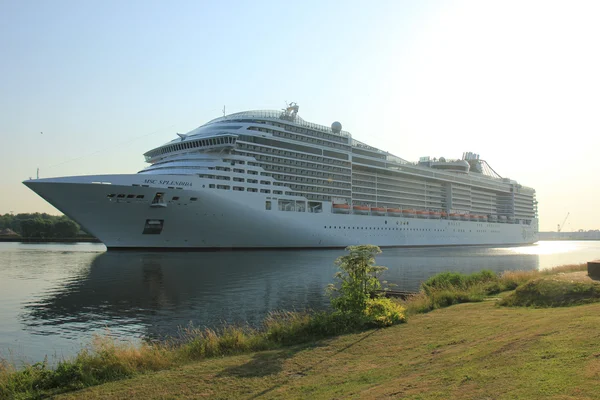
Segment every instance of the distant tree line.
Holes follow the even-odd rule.
[[[10,229],[23,237],[30,238],[73,238],[78,236],[80,232],[80,228],[78,224],[73,221],[66,216],[56,216],[43,213],[23,213],[21,214],[8,214],[0,215],[0,230],[6,229]]]

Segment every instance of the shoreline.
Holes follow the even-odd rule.
[[[33,243],[79,243],[77,242],[86,243],[101,243],[100,239],[94,238],[33,238],[11,237],[0,237],[0,242],[10,242]]]
[[[56,369],[49,367],[46,361],[17,369],[5,363],[0,363],[0,395],[50,396],[62,395],[69,399],[98,393],[102,399],[111,397],[106,391],[114,387],[133,388],[147,398],[163,395],[152,380],[161,376],[178,383],[167,390],[170,395],[183,395],[192,378],[178,376],[180,370],[193,370],[192,376],[198,376],[198,369],[213,368],[223,362],[233,369],[262,369],[265,363],[251,361],[281,354],[273,372],[268,365],[266,373],[251,374],[256,385],[262,386],[273,377],[287,384],[286,377],[295,372],[284,367],[286,359],[298,349],[312,353],[319,343],[329,346],[333,343],[340,343],[351,337],[369,338],[373,335],[384,335],[386,343],[401,343],[400,349],[413,353],[391,369],[395,371],[416,357],[426,360],[448,341],[446,330],[430,330],[432,319],[442,319],[445,327],[459,316],[458,331],[449,346],[466,344],[462,350],[467,359],[474,349],[480,355],[468,361],[476,365],[478,359],[487,359],[490,340],[489,329],[496,329],[492,342],[500,342],[493,353],[504,352],[509,344],[504,342],[505,325],[511,323],[521,328],[526,320],[531,323],[526,330],[517,329],[510,342],[521,340],[529,344],[532,337],[544,341],[547,335],[556,333],[558,317],[565,335],[594,339],[589,330],[597,326],[597,321],[590,321],[588,329],[572,329],[571,319],[576,313],[578,320],[596,314],[599,306],[586,303],[600,300],[600,285],[587,276],[585,264],[572,264],[545,271],[507,271],[498,275],[486,270],[468,275],[452,272],[439,273],[421,284],[421,293],[395,303],[402,308],[402,322],[387,328],[350,324],[350,320],[334,313],[304,313],[282,312],[267,318],[262,329],[226,326],[221,330],[188,328],[182,337],[172,342],[136,345],[120,344],[108,338],[99,338],[91,348],[85,348],[73,358],[61,361]],[[542,371],[548,367],[536,351],[521,356],[518,362],[501,362],[518,370],[524,364],[537,360]],[[376,352],[378,361],[385,360],[389,352],[388,345],[380,346],[381,340],[366,340],[364,345]],[[365,358],[362,351],[350,356],[359,370],[372,369],[373,361]],[[215,390],[214,372],[209,372],[199,392]],[[240,397],[241,391],[217,384],[225,398]],[[420,348],[405,347],[406,340],[398,340],[399,335],[411,343],[430,335]],[[245,378],[236,373],[225,380],[235,386],[244,384]],[[393,383],[402,376],[389,371],[389,365],[383,368]],[[464,323],[474,326],[468,341],[464,336]],[[520,375],[502,381],[502,386],[510,387]],[[455,360],[445,360],[438,366],[446,371]],[[566,337],[552,346],[551,353],[559,351]],[[538,332],[541,322],[551,330],[542,335]],[[352,387],[363,382],[362,375],[353,377]],[[344,368],[334,368],[329,372],[335,375],[344,374]],[[314,385],[327,388],[316,374]],[[336,397],[326,391],[321,393],[325,398]],[[387,379],[377,380],[378,385],[386,386]],[[471,342],[478,331],[484,336]],[[465,308],[471,309],[470,317],[463,314]],[[553,379],[564,371],[552,371]],[[568,351],[580,352],[582,348],[574,347]],[[307,388],[302,383],[296,389],[302,391]],[[423,386],[423,392],[430,392],[432,388]],[[540,300],[539,304],[530,302],[532,298]],[[576,299],[572,294],[584,294]],[[465,378],[459,374],[459,384]],[[238,359],[245,359],[240,366]],[[500,379],[504,370],[500,367]]]

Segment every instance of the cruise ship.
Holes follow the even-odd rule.
[[[283,110],[247,111],[219,117],[144,154],[148,167],[134,174],[79,176],[26,180],[24,184],[100,240],[110,249],[185,249],[342,248],[349,245],[372,244],[382,247],[463,245],[522,245],[536,242],[538,234],[537,204],[535,190],[499,175],[477,154],[467,152],[459,159],[422,157],[418,162],[410,162],[354,139],[338,122],[325,126],[305,121],[298,114],[299,106],[293,102]]]

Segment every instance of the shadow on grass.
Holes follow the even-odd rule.
[[[315,345],[305,346],[297,346],[290,349],[286,349],[256,353],[251,361],[239,366],[228,368],[221,372],[218,376],[255,377],[260,377],[277,374],[283,371],[283,363],[296,354],[307,349],[324,346],[321,341]],[[355,341],[350,343],[337,351],[333,354],[318,360],[308,367],[302,370],[293,372],[280,383],[272,386],[248,398],[253,399],[259,398],[279,388],[288,383],[293,379],[305,376],[316,366],[320,364],[324,361],[346,351],[369,337],[379,331],[379,328],[369,332]]]
[[[289,349],[259,352],[254,354],[253,358],[245,364],[227,368],[216,376],[223,377],[227,376],[244,377],[262,377],[276,374],[282,371],[284,361],[292,356],[299,351],[303,350],[305,348],[300,348],[296,349]]]

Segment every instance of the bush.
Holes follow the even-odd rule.
[[[486,285],[495,291],[496,287],[492,284],[499,282],[498,276],[491,271],[487,270],[482,271],[468,275],[455,272],[445,272],[434,275],[421,284],[421,288],[427,293],[437,290],[445,289],[456,290],[456,289],[465,290],[478,285]]]
[[[372,325],[379,327],[383,327],[390,326],[396,323],[406,322],[405,313],[404,315],[405,309],[397,303],[388,298],[383,298],[374,298],[367,301],[365,312],[366,319],[366,323]]]
[[[366,317],[362,314],[346,313],[338,312],[298,313],[284,312],[282,313],[272,313],[265,321],[265,333],[267,340],[271,343],[282,345],[290,345],[309,342],[323,338],[357,331],[365,328]]]
[[[336,311],[329,317],[328,326],[335,326],[345,332],[366,326],[375,326],[382,327],[405,321],[404,308],[388,299],[383,298],[382,285],[378,276],[388,268],[380,266],[375,266],[375,255],[381,253],[379,247],[372,245],[348,246],[349,255],[338,257],[336,263],[341,271],[334,275],[339,282],[339,288],[332,284],[328,288],[332,306]]]
[[[344,313],[351,313],[359,315],[363,314],[366,308],[368,299],[375,295],[382,287],[379,279],[379,275],[388,268],[379,266],[375,266],[375,255],[381,253],[380,247],[372,245],[362,245],[358,246],[350,246],[345,249],[351,254],[337,258],[336,263],[341,270],[334,276],[339,282],[339,288],[332,283],[328,288],[332,307],[339,312]]]
[[[487,270],[471,274],[465,274],[454,272],[445,272],[437,274],[429,278],[421,284],[421,290],[420,294],[410,297],[403,302],[407,315],[412,315],[420,313],[425,313],[438,308],[442,308],[461,303],[482,301],[486,296],[506,290],[503,285],[498,275],[491,271]]]

